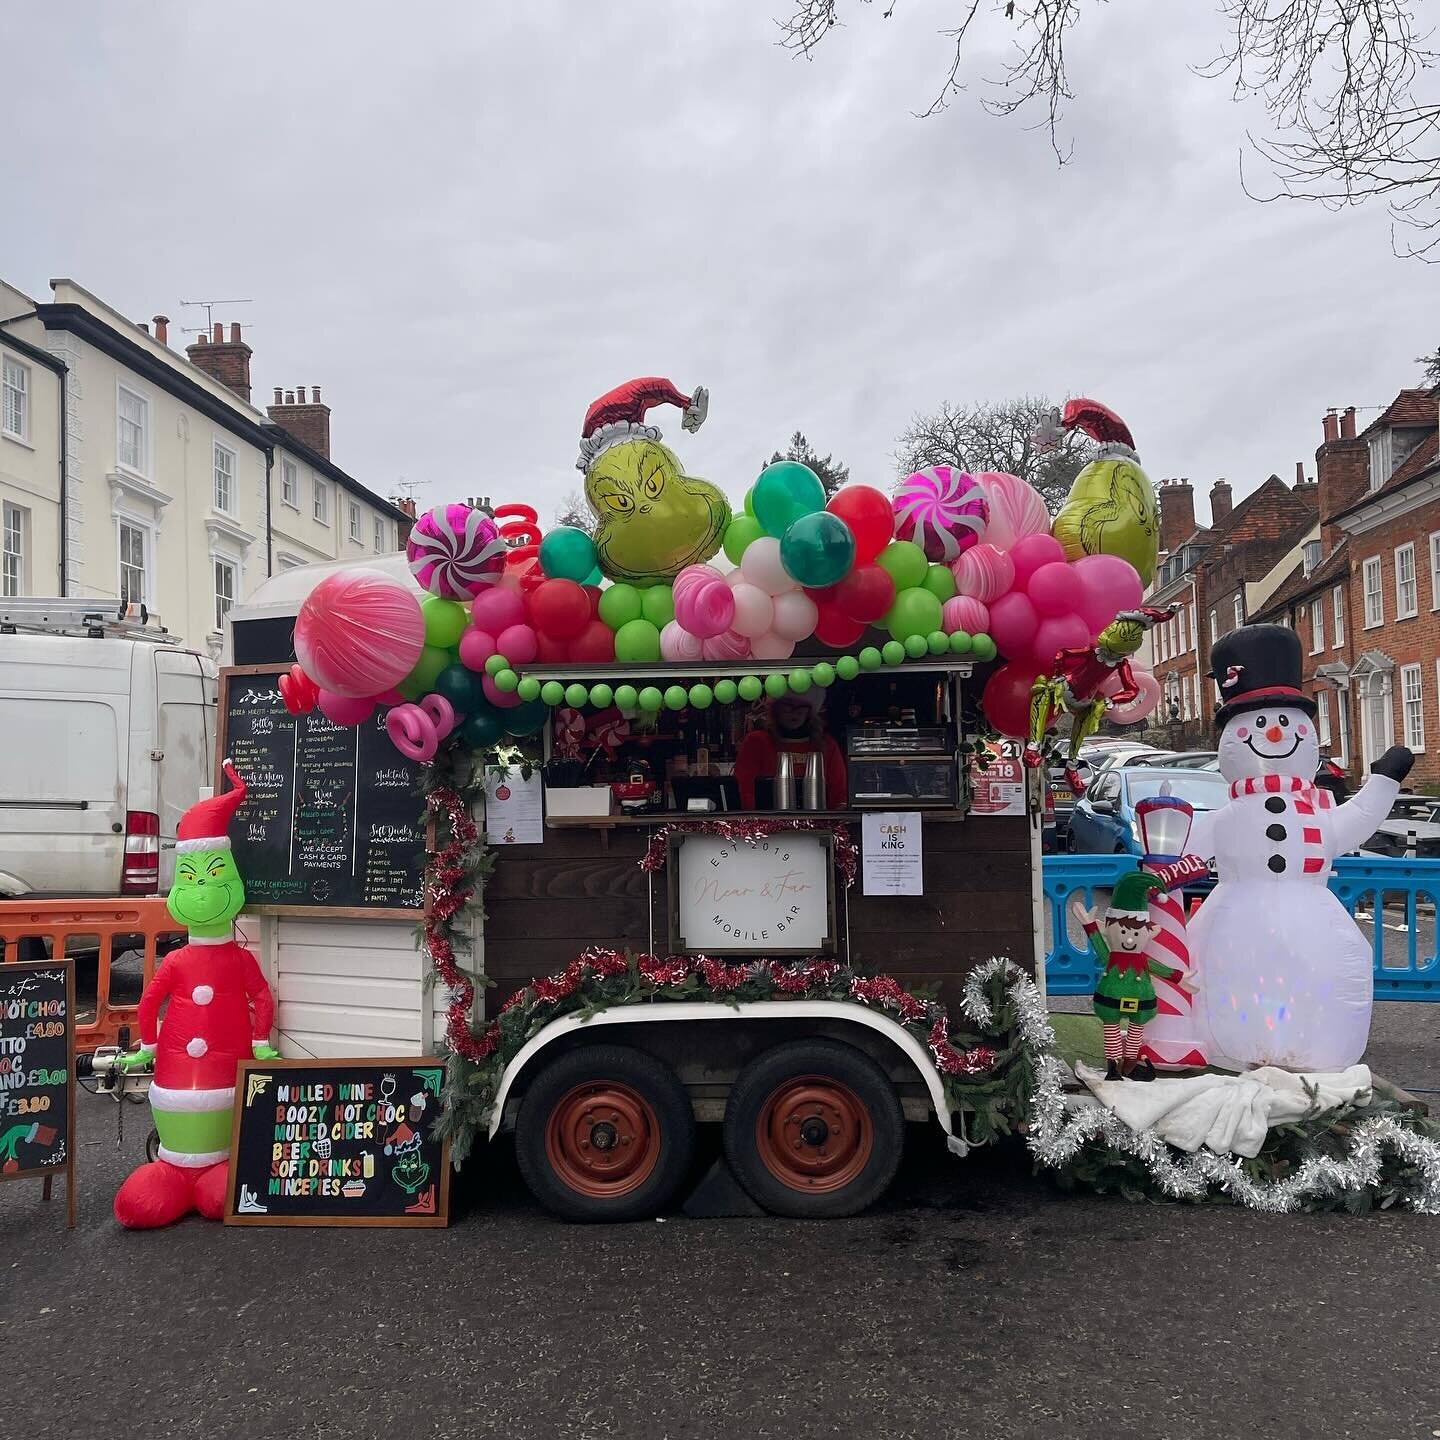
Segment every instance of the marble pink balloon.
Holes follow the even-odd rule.
[[[702,640],[689,632],[677,621],[672,620],[664,625],[660,633],[661,658],[668,662],[693,662],[702,658]]]
[[[702,659],[713,661],[738,660],[748,658],[751,653],[751,644],[748,638],[739,635],[733,631],[702,641]]]
[[[673,598],[677,599],[694,585],[713,580],[723,580],[723,574],[713,566],[704,563],[687,566],[676,575],[672,585]]]
[[[948,634],[958,630],[973,634],[990,633],[990,618],[988,606],[968,595],[957,595],[946,601],[942,613],[942,624]]]
[[[1028,535],[1049,532],[1051,519],[1043,498],[1027,483],[1018,477],[1002,472],[983,472],[976,477],[987,493],[990,501],[990,514],[985,539],[1002,550],[1009,550],[1019,540]]]
[[[966,550],[955,560],[951,567],[960,593],[989,604],[1012,589],[1015,581],[1014,564],[1008,555],[989,542],[981,542]]]

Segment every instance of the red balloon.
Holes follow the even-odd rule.
[[[854,536],[856,549],[855,566],[864,566],[873,561],[894,536],[894,518],[891,499],[882,492],[864,485],[845,485],[831,498],[825,509],[847,522]]]
[[[887,570],[877,564],[864,564],[858,566],[835,586],[835,606],[852,620],[867,623],[880,619],[891,607],[894,602],[896,591],[894,579]]]
[[[844,649],[856,643],[864,633],[866,627],[863,623],[852,619],[834,606],[822,606],[820,610],[814,633],[816,638],[826,645],[838,649]]]
[[[536,639],[536,662],[543,664],[562,664],[570,659],[570,642],[555,639],[543,633],[537,632]]]
[[[590,598],[579,583],[566,579],[546,579],[528,595],[527,607],[530,621],[539,633],[558,640],[572,639],[580,634],[592,618]]]
[[[591,619],[599,619],[599,607],[602,589],[598,586],[582,586],[589,598],[591,610]]]
[[[590,621],[576,638],[569,641],[567,658],[572,662],[588,664],[613,662],[615,658],[614,632],[602,621],[596,619]]]
[[[982,696],[982,707],[987,718],[997,731],[1010,737],[1022,739],[1029,735],[1031,695],[1037,672],[1033,664],[1025,662],[1010,662],[996,669],[987,680]],[[1053,711],[1047,717],[1047,728],[1054,718]]]
[[[834,603],[838,586],[835,584],[823,587],[803,587],[804,593],[810,597],[818,607],[823,608]]]

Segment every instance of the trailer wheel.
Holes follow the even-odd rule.
[[[863,1052],[838,1041],[819,1039],[784,1043],[758,1056],[741,1072],[730,1092],[724,1123],[724,1149],[731,1168],[755,1201],[772,1213],[799,1218],[834,1218],[858,1213],[877,1201],[893,1180],[903,1151],[904,1126],[900,1101],[884,1071]]]
[[[543,1071],[526,1094],[516,1121],[516,1154],[524,1180],[538,1201],[557,1214],[576,1221],[625,1221],[652,1215],[664,1208],[688,1175],[694,1144],[694,1120],[689,1098],[682,1084],[667,1067],[639,1050],[613,1045],[591,1045],[561,1057]]]

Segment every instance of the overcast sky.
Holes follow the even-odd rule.
[[[947,60],[942,0],[902,0],[892,21],[867,4],[806,64],[775,45],[784,0],[375,4],[89,4],[11,8],[0,108],[8,135],[0,275],[41,297],[51,276],[70,276],[136,320],[160,311],[189,326],[204,321],[182,298],[253,298],[215,313],[250,329],[257,399],[276,385],[321,384],[332,409],[333,458],[378,491],[416,480],[421,505],[486,492],[498,501],[542,496],[545,514],[581,478],[573,468],[581,419],[594,396],[637,374],[711,388],[710,421],[693,437],[662,411],[658,420],[688,468],[740,496],[762,460],[797,428],[850,465],[853,479],[888,485],[894,438],[916,409],[1030,393],[1094,395],[1127,418],[1150,476],[1189,475],[1203,521],[1210,481],[1225,475],[1239,495],[1313,457],[1327,405],[1380,405],[1419,374],[1412,357],[1432,347],[1436,271],[1391,257],[1385,214],[1251,203],[1239,189],[1237,159],[1252,113],[1186,67],[1208,60],[1225,38],[1211,0],[1091,7],[1071,43],[1073,164],[1059,170],[1044,134],[980,112],[976,88],[939,119],[917,120]]]

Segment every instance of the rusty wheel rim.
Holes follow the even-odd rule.
[[[592,1198],[613,1198],[631,1193],[649,1178],[658,1163],[661,1149],[660,1125],[653,1107],[638,1091],[618,1081],[594,1081],[575,1087],[560,1099],[550,1112],[546,1129],[546,1154],[554,1171],[564,1183],[579,1194]]]
[[[763,1103],[756,1124],[756,1152],[769,1173],[784,1185],[801,1193],[822,1194],[840,1190],[861,1175],[873,1152],[874,1130],[868,1109],[848,1086],[830,1076],[808,1075],[785,1080]]]

